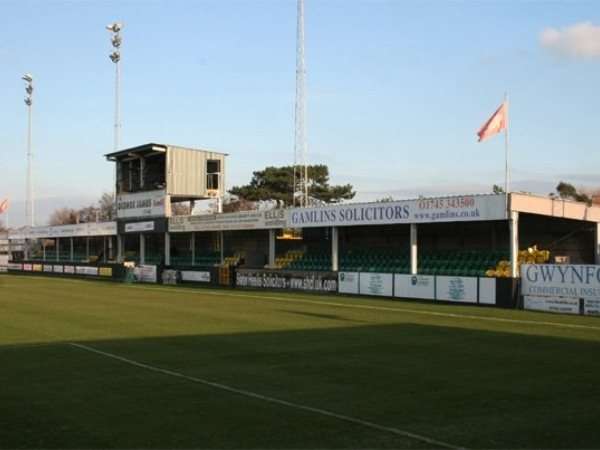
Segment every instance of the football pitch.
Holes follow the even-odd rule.
[[[305,295],[292,293],[135,285],[0,274],[0,448],[235,449],[564,448],[600,448],[600,318],[543,314],[524,311],[350,297]]]

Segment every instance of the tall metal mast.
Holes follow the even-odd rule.
[[[121,55],[120,51],[121,45],[121,37],[120,32],[123,27],[123,24],[119,22],[115,22],[115,23],[107,25],[106,28],[113,33],[111,38],[111,42],[114,48],[114,50],[109,56],[111,60],[115,65],[115,112],[114,135],[114,151],[116,152],[120,150],[121,144],[121,133],[120,110],[120,65]]]
[[[298,0],[297,25],[296,93],[295,108],[295,135],[294,158],[294,189],[293,206],[308,207],[308,175],[307,162],[306,139],[306,71],[305,56],[304,33],[304,0]]]
[[[28,134],[27,157],[27,175],[26,198],[26,226],[33,227],[35,223],[34,210],[34,190],[33,167],[33,89],[33,78],[31,74],[26,74],[21,78],[27,82],[26,89],[27,94],[24,101],[28,108]]]

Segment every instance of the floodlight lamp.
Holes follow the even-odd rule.
[[[116,51],[109,55],[109,56],[111,60],[113,63],[117,63],[120,59],[120,53],[117,51]]]
[[[116,33],[120,31],[122,28],[122,23],[118,22],[115,23],[106,25],[106,29],[107,29]]]
[[[26,74],[21,78],[24,80],[30,83],[34,80],[33,79],[32,75],[28,74]]]
[[[29,83],[26,87],[26,92],[31,95],[33,91],[33,86],[30,84]]]
[[[24,101],[27,106],[31,106],[32,104],[32,99],[29,97],[25,97]]]
[[[121,43],[121,39],[120,35],[114,35],[111,40],[113,46],[117,48],[120,47]]]

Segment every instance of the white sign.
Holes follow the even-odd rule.
[[[584,313],[585,315],[589,315],[600,316],[600,300],[594,299],[584,299]]]
[[[140,282],[157,283],[157,267],[154,265],[137,265],[134,270],[134,274],[135,280]]]
[[[525,296],[539,296],[579,298],[600,300],[600,265],[580,265],[558,264],[530,264],[532,265],[521,265],[521,294]]]
[[[428,275],[416,275],[396,274],[394,281],[394,296],[397,297],[407,298],[428,299],[432,300],[435,299],[435,277]]]
[[[506,195],[470,195],[462,196],[376,203],[346,204],[309,208],[299,208],[203,215],[199,216],[171,217],[169,221],[169,231],[175,232],[257,229],[326,227],[337,226],[364,225],[383,225],[387,224],[498,220],[506,219]]]
[[[383,274],[381,273],[372,273],[364,272],[359,274],[359,284],[360,294],[390,297],[393,297],[393,274],[387,273]]]
[[[181,271],[181,279],[184,281],[202,282],[209,283],[211,280],[210,271]]]
[[[496,278],[491,277],[489,278],[479,278],[479,303],[483,304],[496,305]]]
[[[572,314],[579,315],[579,299],[575,298],[555,297],[528,296],[524,296],[524,309],[531,310],[550,312]]]
[[[154,229],[154,221],[148,221],[144,222],[140,222],[132,223],[125,224],[125,232],[127,233],[134,232],[153,231]]]
[[[228,213],[218,214],[211,214],[195,216],[183,216],[171,217],[169,220],[169,231],[174,232],[210,231],[231,230],[267,229],[276,228],[284,228],[288,226],[286,216],[288,211],[280,209],[281,210],[257,211]]]
[[[98,274],[98,269],[97,267],[83,266],[76,266],[76,273],[79,274],[91,276],[97,276]]]
[[[128,218],[153,217],[164,217],[166,214],[166,195],[164,190],[152,191],[124,194],[117,196],[117,216],[119,219]]]
[[[456,302],[477,303],[477,278],[471,277],[436,276],[436,299],[439,300]]]
[[[288,226],[300,228],[307,227],[342,226],[349,225],[377,225],[407,223],[421,223],[496,220],[506,219],[506,195],[470,195],[462,196],[374,203],[360,204],[346,204],[314,208],[285,210]]]
[[[339,293],[350,294],[359,294],[359,272],[338,272],[338,285]]]
[[[117,234],[117,227],[116,222],[91,222],[87,223],[47,227],[23,228],[9,231],[10,240],[27,239],[52,238],[71,237],[94,236],[108,236]]]

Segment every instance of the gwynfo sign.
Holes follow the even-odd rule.
[[[560,265],[533,264],[521,266],[521,293],[526,301],[524,306],[528,309],[562,312],[566,308],[573,312],[578,309],[589,315],[600,315],[600,265]],[[573,302],[583,301],[582,308],[577,308]]]

